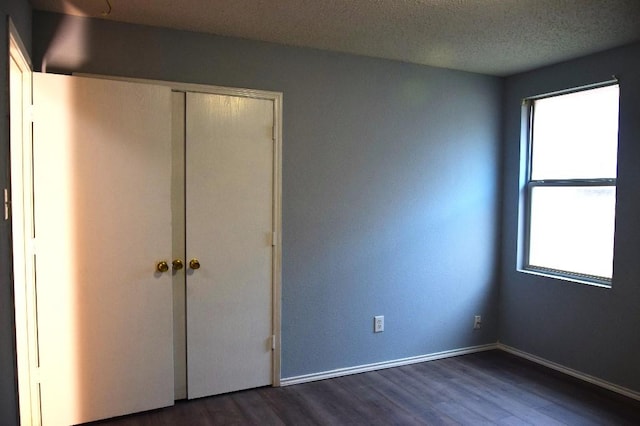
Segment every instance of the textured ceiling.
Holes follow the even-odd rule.
[[[409,62],[503,76],[640,40],[640,0],[178,0],[109,0],[113,10],[106,17],[101,14],[109,9],[106,0],[31,0],[35,9],[134,23],[194,31],[399,60]]]

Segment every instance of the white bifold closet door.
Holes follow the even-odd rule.
[[[156,261],[171,259],[171,237],[170,179],[171,173],[171,91],[166,87],[47,74],[34,73],[34,177],[36,278],[41,402],[43,425],[70,425],[174,404],[172,309],[171,273],[156,273]]]
[[[187,395],[193,398],[272,384],[272,300],[274,205],[274,104],[272,100],[201,93],[187,93],[185,114],[186,178],[186,245]],[[191,259],[199,260],[200,269],[189,268]]]
[[[169,87],[109,80],[34,73],[34,187],[36,280],[39,368],[33,374],[40,386],[43,426],[71,425],[172,405],[175,399],[200,397],[273,384],[273,309],[275,204],[274,99],[172,91]],[[187,267],[158,273],[157,263],[181,258]]]

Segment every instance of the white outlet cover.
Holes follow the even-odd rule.
[[[384,316],[374,316],[374,332],[376,333],[385,331],[384,330]]]
[[[480,315],[476,315],[474,318],[474,324],[473,328],[476,329],[480,329],[482,326],[482,319]]]

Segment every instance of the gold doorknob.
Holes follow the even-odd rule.
[[[178,259],[176,259],[172,261],[172,266],[173,270],[178,270],[182,269],[184,265],[183,264],[182,260]]]
[[[198,259],[193,258],[195,259],[191,259],[189,263],[190,268],[195,270],[200,268],[200,264],[198,260]]]
[[[162,273],[167,272],[169,268],[169,267],[166,261],[161,261],[157,263],[156,267],[156,271]]]

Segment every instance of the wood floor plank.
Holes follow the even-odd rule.
[[[519,399],[524,399],[541,413],[548,417],[548,413],[555,412],[559,413],[564,410],[555,407],[563,407],[579,414],[579,416],[588,419],[585,423],[592,422],[599,424],[640,424],[640,403],[599,387],[512,355],[498,351],[493,351],[484,356],[471,357],[461,362],[469,365],[468,373],[472,375],[479,375],[491,380],[488,374],[503,378],[513,375],[517,376],[517,386],[507,385],[507,389],[512,393],[516,392]],[[486,362],[497,355],[497,361],[491,368]],[[556,417],[569,418],[569,413],[563,415],[557,414]],[[510,372],[504,375],[501,369],[505,369]],[[496,391],[496,386],[492,384],[489,388]],[[510,400],[516,400],[514,396],[510,394]]]
[[[311,409],[304,404],[303,400],[299,395],[294,386],[289,388],[262,388],[257,390],[268,403],[270,407],[274,412],[285,424],[290,425],[300,424],[309,425],[322,425],[321,419],[317,418]]]
[[[372,425],[481,425],[486,424],[509,425],[640,425],[640,401],[635,401],[504,352],[495,350],[314,382],[279,388],[261,388],[177,403],[172,407],[93,423],[102,426],[141,426],[294,425]]]
[[[158,414],[162,416],[166,425],[197,424],[201,426],[214,426],[213,420],[210,416],[205,406],[206,401],[202,400],[196,400],[194,401],[178,401],[175,406],[163,409]]]
[[[466,368],[464,361],[455,361],[449,364],[450,368],[460,371],[460,376],[454,380],[470,392],[499,406],[516,418],[525,423],[541,424],[548,426],[562,426],[561,422],[540,412],[538,408],[550,405],[550,401],[528,394],[520,389],[502,381],[499,374],[489,374],[484,370],[473,368]],[[497,423],[501,423],[501,419],[496,419]],[[464,365],[457,366],[456,362]]]
[[[439,383],[441,393],[448,396],[450,400],[455,401],[456,404],[464,407],[470,411],[480,415],[483,419],[494,422],[502,418],[508,417],[512,414],[505,410],[499,405],[487,399],[481,394],[470,392],[469,388],[473,389],[474,386],[483,387],[483,383],[477,382],[473,386],[469,386],[459,381],[461,374],[450,367],[450,363],[434,363],[429,370],[439,372],[440,377],[446,377],[445,382]],[[423,369],[423,364],[418,364],[416,369]]]
[[[602,425],[602,423],[598,421],[582,415],[580,412],[572,410],[557,404],[552,404],[542,408],[541,411],[551,417],[552,417],[565,424],[571,425],[594,426]]]
[[[259,392],[250,391],[248,392],[238,392],[231,395],[231,397],[241,412],[243,417],[246,420],[245,425],[266,425],[281,426],[285,424],[271,408],[267,402],[263,398]]]
[[[457,424],[454,420],[444,412],[437,409],[437,402],[429,398],[425,398],[425,394],[420,391],[416,392],[417,388],[412,389],[406,386],[401,379],[400,371],[393,369],[387,369],[370,374],[367,378],[375,381],[378,388],[383,389],[383,393],[397,405],[427,424]],[[376,380],[378,375],[382,380]]]
[[[545,424],[543,423],[538,423],[525,421],[515,416],[511,416],[503,419],[500,419],[496,424],[496,425],[503,426],[528,426],[540,424]]]
[[[382,389],[379,386],[379,381],[372,374],[373,373],[358,374],[342,378],[344,382],[354,390],[353,397],[366,407],[371,413],[373,424],[416,425],[421,425],[426,424],[405,408],[397,404],[393,390],[388,388]]]
[[[495,423],[467,408],[454,402],[437,403],[437,408],[451,417],[462,425],[467,425],[471,426],[476,425],[493,425]]]
[[[447,394],[441,391],[445,385],[433,379],[427,375],[422,375],[414,365],[393,369],[396,373],[389,379],[419,396],[426,403],[435,405],[440,402],[447,402],[452,400]]]
[[[517,399],[513,395],[494,388],[491,386],[478,388],[477,382],[465,382],[465,379],[454,379],[462,384],[469,392],[474,394],[479,398],[483,398],[504,409],[509,415],[499,419],[495,419],[498,424],[504,419],[511,417],[517,418],[524,422],[529,422],[533,424],[542,424],[546,426],[561,426],[564,424],[544,414],[538,409],[531,406],[524,402]]]
[[[350,400],[350,395],[340,386],[336,386],[328,381],[322,381],[311,383],[298,391],[309,406],[321,415],[324,424],[338,424],[355,425],[361,423],[367,415],[367,408],[362,408],[361,404],[345,404],[345,401]]]
[[[221,424],[230,425],[242,425],[245,420],[239,408],[229,395],[222,395],[216,398],[204,398],[197,401],[203,404],[208,419],[215,425]]]
[[[471,363],[461,357],[452,358],[448,366],[453,369],[457,369],[458,362],[468,367],[459,369],[462,374],[466,376],[470,376],[475,378],[484,384],[483,389],[489,389],[499,395],[503,396],[507,399],[518,402],[533,409],[546,406],[553,402],[535,393],[530,391],[517,380],[513,380],[509,373],[505,374],[503,369],[498,365],[486,365],[478,366]]]

